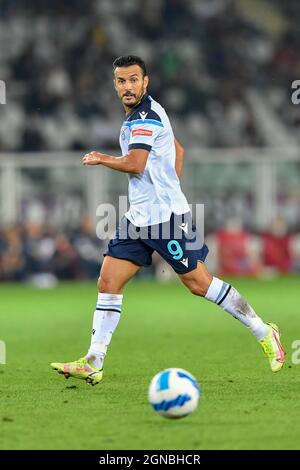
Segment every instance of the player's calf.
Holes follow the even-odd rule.
[[[282,346],[280,342],[279,328],[275,325],[265,323],[256,313],[251,306],[233,286],[228,283],[210,275],[207,271],[204,265],[199,263],[197,269],[179,277],[189,289],[193,294],[202,296],[219,306],[228,313],[247,327],[260,342],[266,355],[269,359],[271,370],[275,372],[281,369],[285,359],[285,354]]]

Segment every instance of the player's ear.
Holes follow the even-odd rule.
[[[144,87],[147,88],[149,83],[149,78],[146,74],[144,77]]]

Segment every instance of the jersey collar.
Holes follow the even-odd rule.
[[[146,93],[145,94],[140,102],[136,105],[125,115],[127,120],[136,112],[139,108],[140,107],[148,100],[149,95],[150,94]]]

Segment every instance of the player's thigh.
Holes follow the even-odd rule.
[[[203,242],[203,238],[196,228],[192,221],[192,217],[190,213],[180,215],[172,214],[170,220],[164,223],[160,224],[157,237],[145,240],[145,244],[149,245],[153,249],[169,264],[180,277],[183,283],[194,293],[202,292],[197,295],[202,295],[210,277],[203,263],[205,260],[209,250],[205,243]]]
[[[100,274],[98,281],[98,286],[99,292],[108,293],[113,293],[117,294],[122,293],[122,291],[127,282],[142,268],[130,261],[122,259],[112,257],[107,254],[104,259],[101,269]]]
[[[204,263],[202,262],[198,262],[197,267],[193,270],[184,274],[177,274],[182,282],[192,293],[196,295],[205,296],[210,285],[212,280],[212,275],[208,271]]]

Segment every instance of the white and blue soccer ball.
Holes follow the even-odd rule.
[[[162,371],[155,375],[151,381],[148,391],[148,398],[154,410],[159,414],[168,418],[180,418],[188,415],[193,412],[197,408],[200,398],[200,388],[194,376],[185,370],[178,368],[171,368]]]

